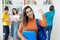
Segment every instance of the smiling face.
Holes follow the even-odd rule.
[[[16,10],[13,10],[14,14],[16,14]]]
[[[29,8],[26,9],[26,14],[29,19],[32,19],[33,18],[33,14],[34,14],[32,10]]]
[[[28,23],[28,19],[32,19],[35,18],[34,13],[31,7],[30,6],[26,6],[23,10],[22,19],[22,23],[24,26]]]

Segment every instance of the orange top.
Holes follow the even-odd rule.
[[[36,20],[35,19],[31,19],[30,21],[29,19],[27,24],[23,29],[23,30],[28,31],[35,31],[37,34],[37,29],[38,31],[36,24]],[[20,26],[19,31],[22,31],[22,26]]]
[[[24,30],[31,31],[35,31],[37,34],[37,30],[36,21],[35,19],[30,19],[32,20],[28,20],[28,22],[25,28],[24,29]]]
[[[37,35],[38,31],[36,23],[36,20],[34,19],[28,19],[28,22],[24,28],[23,28],[21,23],[18,30],[19,37],[20,36],[21,38],[25,38],[24,37],[22,33],[23,30],[28,31],[35,31]],[[40,26],[41,25],[43,27],[47,26],[46,25],[46,20],[43,14],[42,16],[43,20],[38,20]]]
[[[32,19],[28,19],[28,23],[27,23],[25,28],[23,29],[29,31],[31,30],[34,31],[37,31],[36,19],[34,18]],[[42,15],[43,20],[38,20],[40,26],[45,27],[46,25],[46,20],[44,15]],[[20,31],[22,31],[22,24],[20,24],[19,32]]]

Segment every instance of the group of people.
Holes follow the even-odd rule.
[[[40,32],[38,31],[39,28],[37,27],[37,25],[36,25],[36,19],[35,19],[35,16],[34,13],[31,7],[30,6],[27,6],[23,9],[22,22],[20,23],[20,26],[19,25],[18,33],[20,38],[23,40],[28,40],[23,36],[23,33],[22,33],[24,29],[25,31],[35,31],[36,32],[36,40],[41,40],[41,39],[37,39],[38,36],[38,32]],[[47,39],[47,40],[50,40],[51,32],[52,31],[52,27],[53,27],[53,18],[54,18],[54,14],[55,14],[55,9],[54,9],[54,6],[52,5],[50,6],[50,8],[49,8],[49,12],[46,12],[45,14],[43,14],[44,12],[41,9],[38,11],[41,12],[42,15],[42,20],[38,19],[38,23],[40,25],[40,27],[43,27],[46,31],[45,32],[47,32],[48,31],[48,34],[46,35],[47,36],[47,38],[45,37],[46,39],[44,39],[45,40]],[[41,31],[41,30],[40,30]],[[48,36],[47,35],[48,35]]]
[[[9,8],[7,6],[4,8],[5,11],[2,13],[3,31],[6,34],[4,35],[4,40],[8,40],[8,36],[9,36],[9,26],[11,24],[11,35],[13,37],[13,40],[18,40],[18,36],[21,38],[21,40],[29,40],[23,35],[23,33],[22,33],[23,31],[34,31],[36,35],[36,40],[41,40],[37,38],[38,37],[38,34],[40,30],[38,31],[39,28],[38,29],[36,23],[35,15],[34,15],[33,9],[30,6],[27,6],[23,9],[23,12],[22,12],[22,20],[19,25],[19,21],[20,21],[19,18],[20,18],[20,15],[18,15],[18,11],[16,10],[16,8],[14,8],[12,9],[13,16],[10,19],[8,14]],[[38,23],[40,27],[44,28],[46,30],[45,32],[47,32],[48,31],[48,34],[47,34],[48,35],[47,38],[45,40],[47,39],[47,40],[50,40],[50,35],[51,35],[52,27],[53,27],[53,18],[54,18],[54,14],[55,14],[55,9],[54,9],[54,5],[51,5],[49,9],[49,12],[46,12],[45,15],[42,9],[39,10],[39,12],[41,12],[42,15],[42,20],[41,19],[38,19]],[[46,34],[45,34],[46,35]],[[31,40],[31,39],[30,40]]]
[[[18,13],[17,9],[15,8],[12,9],[12,16],[10,18],[9,12],[8,14],[9,9],[7,5],[4,9],[4,12],[2,13],[2,17],[3,29],[4,34],[3,38],[4,36],[3,40],[8,40],[9,34],[9,32],[10,34],[10,36],[14,39],[12,40],[16,40],[18,38],[18,34],[17,33],[19,25],[20,19],[20,15]],[[11,34],[10,31],[10,30],[9,26],[11,26]]]

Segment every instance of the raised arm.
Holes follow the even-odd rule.
[[[43,13],[42,9],[40,9],[39,12],[41,12],[42,16],[42,20],[39,19],[38,22],[39,20],[39,25],[43,27],[46,27],[46,19]]]

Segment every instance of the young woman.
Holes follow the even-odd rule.
[[[30,6],[26,6],[23,10],[22,21],[20,24],[18,31],[19,37],[23,40],[28,40],[23,36],[23,32],[22,34],[23,30],[28,31],[35,31],[36,35],[37,38],[38,29],[37,28],[35,16],[33,11],[31,7]],[[42,15],[42,20],[38,19],[39,25],[43,27],[47,26],[46,25],[46,21],[45,17],[42,12],[42,10],[38,10],[41,11]]]
[[[16,40],[18,36],[17,33],[19,23],[18,23],[20,16],[19,17],[18,12],[15,7],[14,9],[13,7],[12,11],[13,15],[11,19],[12,22],[11,27],[11,35],[13,38],[13,40]]]

